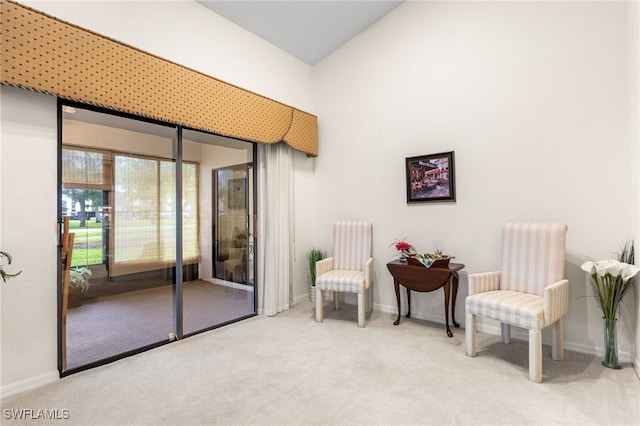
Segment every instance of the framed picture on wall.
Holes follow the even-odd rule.
[[[441,153],[411,157],[406,158],[406,183],[407,203],[455,201],[454,155],[454,151]]]

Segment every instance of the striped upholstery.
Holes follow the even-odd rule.
[[[553,323],[558,320],[568,312],[568,303],[569,291],[568,280],[561,280],[545,287],[543,299],[544,324],[543,328]]]
[[[468,295],[472,295],[480,293],[489,291],[498,290],[499,286],[500,272],[487,272],[485,273],[478,273],[469,275],[469,288]]]
[[[469,275],[469,296],[466,300],[467,311],[475,315],[486,316],[516,326],[532,329],[541,329],[553,323],[567,312],[568,304],[568,282],[563,281],[566,225],[560,224],[521,223],[508,223],[503,226],[502,241],[502,268],[500,272],[473,274]],[[544,298],[545,288],[552,283],[558,283],[552,297]]]
[[[503,226],[502,243],[503,250],[502,255],[500,289],[511,290],[542,296],[544,286],[564,278],[564,262],[566,225],[560,224],[525,223],[508,223]]]
[[[358,325],[364,327],[364,295],[371,285],[373,262],[371,255],[372,229],[372,223],[365,221],[339,221],[333,225],[333,256],[316,262],[316,320],[323,321],[322,291],[334,291],[334,306],[338,306],[336,292],[344,292],[355,293],[359,294],[358,305]]]
[[[334,270],[326,273],[316,278],[316,285],[318,289],[325,290],[355,293],[363,293],[368,286],[364,279],[364,271],[338,270]]]
[[[472,298],[467,299],[468,311],[474,314],[495,319],[512,325],[529,329],[542,329],[544,324],[543,297],[509,290],[499,290],[480,293]]]
[[[339,270],[354,270],[363,271],[365,263],[371,254],[371,223],[360,221],[341,221],[334,224],[333,229],[333,249],[334,269]]]
[[[540,330],[554,324],[553,359],[562,360],[562,326],[561,319],[568,311],[568,282],[564,277],[565,245],[567,226],[563,224],[543,223],[506,223],[502,229],[502,250],[501,271],[469,274],[469,296],[465,299],[467,347],[467,355],[475,356],[475,316],[491,318],[502,322],[502,338],[505,343],[510,341],[509,325],[530,329],[530,380],[541,382],[541,363],[539,354],[541,345]]]

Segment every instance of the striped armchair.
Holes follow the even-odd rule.
[[[365,308],[370,308],[370,303],[366,300],[371,284],[373,268],[373,259],[371,255],[372,223],[363,221],[339,221],[333,225],[333,251],[332,256],[316,262],[316,321],[322,322],[324,317],[324,306],[323,294],[328,290],[333,292],[334,309],[339,309],[338,292],[358,293],[358,327],[365,327]]]
[[[540,383],[542,378],[541,341],[541,330],[548,326],[552,325],[552,359],[561,361],[564,356],[563,349],[562,318],[568,311],[568,280],[564,279],[565,245],[567,226],[563,224],[539,223],[506,223],[502,229],[502,258],[500,271],[469,274],[469,294],[465,302],[466,324],[466,354],[472,357],[476,355],[475,322],[477,316],[489,317],[501,322],[501,336],[504,343],[510,343],[510,325],[529,329],[529,377],[531,381]]]

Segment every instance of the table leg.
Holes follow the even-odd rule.
[[[399,289],[399,283],[395,278],[394,281],[394,287],[397,303],[398,314],[397,317],[396,321],[394,321],[394,325],[398,325],[400,321],[401,311],[401,305]]]
[[[411,290],[408,288],[406,288],[407,298],[408,307],[408,311],[406,315],[406,318],[410,318],[411,304],[410,300],[411,294]]]
[[[452,275],[452,303],[451,301],[452,307],[452,320],[453,324],[455,327],[459,327],[461,325],[455,321],[455,309],[459,282],[458,280],[458,276],[457,272],[453,272]]]
[[[453,334],[450,329],[449,324],[449,302],[451,290],[451,284],[449,279],[444,286],[444,295],[445,317],[445,321],[447,334],[449,337],[453,337]]]

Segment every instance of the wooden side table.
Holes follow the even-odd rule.
[[[444,291],[445,320],[447,335],[450,337],[454,336],[449,327],[449,303],[451,298],[451,306],[452,312],[451,316],[453,325],[458,328],[460,324],[455,321],[455,306],[458,288],[458,275],[457,271],[463,269],[465,265],[456,263],[450,263],[447,268],[429,268],[405,263],[395,260],[387,264],[387,268],[393,277],[398,310],[398,316],[393,325],[398,325],[400,321],[401,310],[400,289],[400,284],[406,288],[408,305],[408,311],[405,318],[410,318],[410,296],[411,290],[421,292],[428,292],[436,290],[442,287]]]

